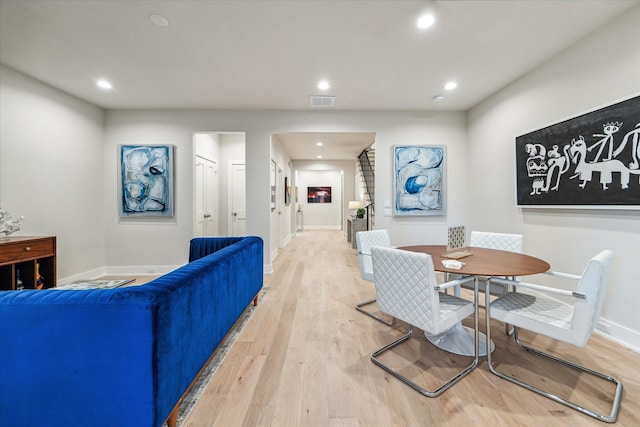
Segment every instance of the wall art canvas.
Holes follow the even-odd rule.
[[[172,217],[174,213],[173,176],[174,145],[120,145],[119,149],[120,159],[120,215],[127,217],[140,217],[153,216]]]
[[[284,179],[284,199],[285,205],[290,205],[291,199],[291,187],[287,176]]]
[[[331,203],[331,193],[332,187],[328,186],[320,186],[316,187],[307,187],[307,203]]]
[[[516,138],[516,177],[517,205],[524,207],[556,207],[612,209],[640,209],[640,95],[517,137]]]
[[[446,199],[445,185],[446,181],[446,151],[444,146],[394,146],[394,162],[393,166],[394,188],[393,214],[400,216],[445,215]]]

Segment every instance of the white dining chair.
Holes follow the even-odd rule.
[[[572,291],[507,279],[493,278],[487,283],[490,291],[494,283],[504,286],[514,285],[516,289],[532,289],[536,294],[510,292],[489,303],[489,292],[485,293],[486,309],[486,340],[490,343],[490,318],[514,325],[514,338],[517,345],[527,351],[615,384],[615,392],[612,398],[611,412],[607,415],[586,408],[567,399],[499,371],[494,367],[491,354],[487,354],[487,363],[491,372],[502,378],[599,420],[612,423],[616,421],[620,405],[623,387],[621,382],[615,378],[522,344],[517,332],[521,328],[581,347],[586,345],[599,319],[608,283],[613,256],[611,251],[607,250],[600,253],[590,260],[580,276],[555,272],[546,273],[556,277],[578,280],[577,290]],[[558,295],[569,298],[570,302],[559,301]]]
[[[371,253],[372,246],[391,247],[389,235],[387,230],[381,229],[380,230],[360,231],[356,233],[356,241],[361,275],[362,279],[370,282],[374,282],[374,276]],[[376,297],[360,303],[355,306],[356,310],[386,325],[391,326],[395,323],[395,319],[387,320],[380,316],[362,308],[368,305],[376,303]]]
[[[469,246],[501,250],[519,253],[522,253],[523,247],[523,234],[515,234],[491,232],[472,231],[470,235]],[[478,292],[485,292],[487,277],[477,276]],[[503,295],[509,290],[505,287],[501,286],[493,286],[492,295]],[[505,324],[505,333],[508,335],[512,333],[508,324]],[[464,284],[462,287],[469,289],[473,289],[475,285]],[[460,296],[460,287],[453,290],[456,296]],[[455,278],[456,276],[451,277]]]
[[[522,253],[523,249],[523,234],[516,234],[489,232],[472,231],[470,237],[469,246],[501,250],[511,252]],[[479,278],[479,292],[484,292],[487,278]],[[496,286],[493,290],[494,294],[501,295],[503,294],[508,290],[505,288]]]
[[[470,276],[440,285],[436,281],[432,257],[428,254],[375,246],[371,248],[376,291],[379,309],[388,314],[409,324],[409,332],[391,343],[372,353],[370,357],[372,362],[425,396],[436,397],[467,375],[477,366],[479,353],[478,332],[478,316],[473,303],[439,291],[474,279]],[[389,365],[383,363],[378,356],[410,339],[416,326],[432,336],[443,333],[474,313],[475,347],[473,361],[465,368],[434,390],[428,390],[414,382]]]

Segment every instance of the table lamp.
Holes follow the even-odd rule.
[[[360,208],[362,207],[362,205],[360,201],[349,201],[348,208],[349,209],[353,211],[352,216],[356,217],[355,216],[355,211]]]

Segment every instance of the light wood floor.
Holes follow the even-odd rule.
[[[290,241],[274,262],[274,273],[266,276],[264,296],[184,425],[191,427],[216,426],[468,426],[601,426],[605,424],[500,379],[489,372],[484,359],[475,371],[439,397],[432,399],[422,396],[372,363],[369,358],[371,352],[394,340],[407,330],[406,324],[388,327],[356,311],[353,305],[374,296],[373,285],[360,279],[357,255],[339,230],[325,231],[304,231]],[[524,333],[522,339],[595,369],[620,378],[625,385],[617,426],[640,426],[640,355],[596,335],[581,349]],[[505,370],[518,372],[576,400],[608,411],[609,406],[598,403],[602,388],[607,392],[613,390],[611,386],[559,370],[516,349],[512,339],[506,340],[502,324],[492,324],[497,350],[494,354],[496,365]],[[421,333],[405,347],[401,347],[386,360],[403,367],[403,372],[429,388],[435,388],[443,378],[468,363],[468,359],[443,352],[425,341]],[[484,329],[484,309],[481,309],[481,329]]]

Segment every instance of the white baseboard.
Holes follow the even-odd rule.
[[[102,267],[87,271],[64,278],[58,279],[57,284],[60,286],[70,284],[79,280],[90,280],[99,278],[105,276],[136,276],[163,275],[180,267],[180,265],[175,265],[173,266],[124,266]]]
[[[272,274],[273,272],[273,265],[272,263],[268,263],[263,265],[263,274]]]
[[[640,354],[640,333],[602,318],[601,318],[596,327],[595,333],[624,346]]]
[[[175,265],[161,266],[157,265],[155,266],[118,266],[106,267],[107,275],[138,275],[136,276],[145,275],[161,275],[166,274],[182,266],[183,265]]]

